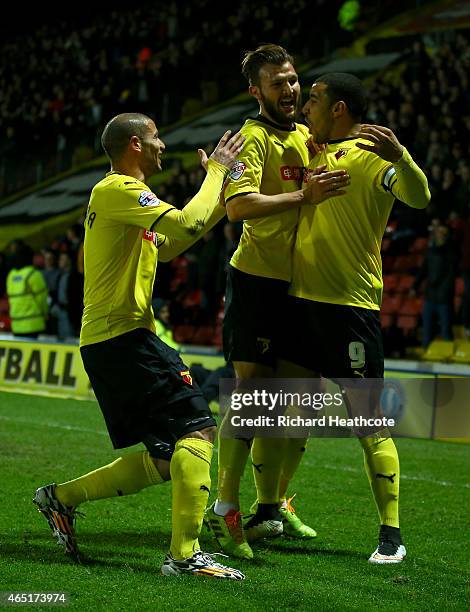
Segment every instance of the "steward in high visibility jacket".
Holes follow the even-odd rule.
[[[9,302],[11,323],[12,330],[15,335],[34,335],[44,331],[46,326],[46,320],[48,312],[48,292],[46,284],[42,274],[32,265],[27,265],[20,268],[13,268],[9,273],[7,277],[7,293]]]

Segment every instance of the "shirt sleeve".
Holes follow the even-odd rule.
[[[247,132],[243,127],[241,131],[246,137],[242,152],[233,165],[229,174],[229,180],[225,192],[225,200],[227,201],[241,194],[254,193],[259,193],[264,167],[268,145],[266,138],[261,130],[253,132],[251,131]]]
[[[107,194],[106,200],[104,204],[107,218],[128,225],[133,225],[145,229],[150,230],[153,224],[170,211],[175,209],[175,207],[161,200],[145,185],[139,181],[132,181],[123,176],[123,180],[117,183],[111,193]]]
[[[207,224],[220,208],[219,200],[228,168],[209,157],[206,177],[197,194],[185,205],[181,211],[176,209],[166,211],[170,214],[163,213],[152,226],[152,230],[177,240],[190,240],[201,236],[205,233]]]
[[[388,163],[380,175],[380,187],[404,203],[411,207],[419,209],[425,208],[430,200],[430,194],[427,179],[424,173],[414,161],[405,147],[401,159],[393,164]]]

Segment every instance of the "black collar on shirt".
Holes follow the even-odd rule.
[[[352,137],[348,137],[340,139],[331,140],[327,141],[327,144],[335,144],[350,140],[354,140],[358,139],[358,136],[354,136]]]
[[[259,116],[253,117],[249,117],[252,119],[268,125],[276,129],[283,131],[296,131],[296,127],[295,122],[293,122],[292,127],[288,127],[280,125],[274,122],[260,114],[257,115]]]

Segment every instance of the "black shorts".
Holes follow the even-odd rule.
[[[285,281],[257,276],[242,272],[229,265],[225,298],[225,311],[223,325],[223,337],[224,355],[227,362],[238,361],[261,364],[271,367],[275,367],[279,349],[279,329],[284,322],[281,318],[286,300],[289,283]]]
[[[176,442],[180,437],[191,432],[216,425],[205,400],[178,353],[163,342],[153,333],[145,329],[137,329],[106,341],[81,347],[83,363],[103,414],[114,448],[122,448],[143,442],[152,456],[170,460]]]
[[[282,349],[280,357],[286,360],[319,373],[326,378],[340,378],[344,379],[359,378],[384,378],[384,356],[379,311],[350,306],[337,305],[288,296],[286,312],[283,317],[283,326],[285,337],[281,345]]]

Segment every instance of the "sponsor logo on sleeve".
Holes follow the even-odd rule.
[[[158,246],[158,238],[157,233],[149,230],[143,230],[143,240],[145,240],[151,242],[156,246]]]
[[[241,178],[246,169],[246,166],[242,161],[238,160],[234,162],[234,163],[229,174],[229,178],[234,181],[235,181]]]
[[[293,166],[289,166],[285,165],[280,167],[280,171],[281,179],[287,181],[291,180],[298,181],[302,180],[303,172],[303,167]]]
[[[149,191],[142,191],[139,196],[138,200],[139,204],[143,207],[152,206],[158,206],[160,202],[158,198],[153,192]]]

